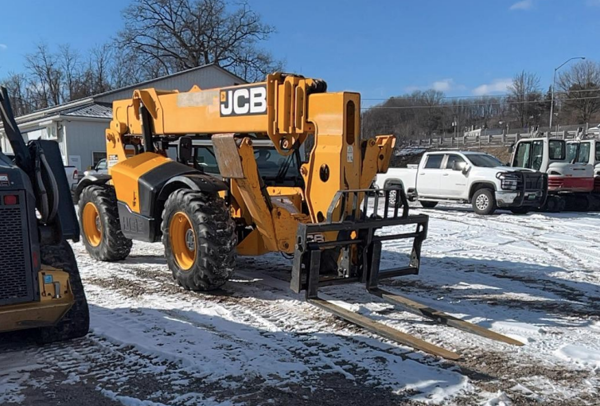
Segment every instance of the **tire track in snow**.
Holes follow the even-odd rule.
[[[370,384],[396,387],[403,380],[394,370],[390,370],[390,363],[402,363],[409,358],[408,363],[420,363],[428,369],[433,364],[435,369],[439,369],[439,360],[413,353],[412,349],[404,349],[391,344],[381,343],[378,338],[364,337],[356,338],[351,336],[364,334],[364,330],[356,329],[341,322],[331,322],[332,317],[319,311],[311,305],[290,297],[289,288],[266,290],[251,283],[242,283],[235,287],[235,295],[221,297],[189,292],[182,290],[170,297],[174,300],[184,299],[192,308],[198,302],[215,302],[223,307],[229,312],[228,317],[261,330],[261,335],[270,341],[268,345],[274,355],[283,350],[287,352],[289,357],[300,361],[315,375],[337,373],[352,381],[360,381],[367,380]],[[172,286],[175,282],[166,274],[164,278],[157,278],[155,274],[151,280]],[[189,322],[178,310],[161,311],[172,317]],[[108,275],[103,281],[116,284],[119,289],[120,280]],[[96,279],[91,279],[91,283],[96,284],[105,289],[110,287]],[[123,266],[121,269],[111,269],[111,273],[128,272]],[[137,277],[143,279],[134,283],[144,284],[144,275],[138,273]],[[128,287],[121,295],[129,291],[138,291],[136,287]],[[285,334],[272,334],[271,329]],[[131,323],[125,321],[121,321],[126,325]],[[147,292],[157,294],[157,291]]]

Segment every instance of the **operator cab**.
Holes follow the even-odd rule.
[[[552,162],[560,162],[565,160],[565,152],[566,146],[564,140],[551,139],[547,141],[548,154],[545,153],[546,140],[538,139],[532,140],[520,141],[513,156],[512,167],[520,167],[545,172],[548,166]]]
[[[303,163],[302,159],[303,147],[286,157],[278,153],[274,145],[270,140],[262,139],[257,139],[252,141],[255,157],[259,172],[266,186],[287,186],[294,187],[303,185],[303,179],[300,173],[300,168]],[[179,151],[174,158],[180,162],[185,163],[207,174],[221,178],[217,161],[211,140],[203,138],[202,139],[192,138],[189,152],[184,152],[188,147],[181,148],[180,141],[187,139],[184,137],[168,146],[175,147]]]

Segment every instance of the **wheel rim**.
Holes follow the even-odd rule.
[[[83,229],[85,237],[88,242],[91,246],[95,247],[99,246],[102,240],[102,226],[98,209],[93,202],[88,202],[84,207],[82,216],[83,220]]]
[[[388,200],[390,205],[394,206],[396,204],[397,196],[396,197],[397,191],[393,190],[389,192],[389,196]]]
[[[177,212],[172,218],[169,226],[169,230],[172,252],[179,268],[185,271],[189,270],[193,265],[196,259],[196,249],[195,245],[196,236],[189,218],[184,212]]]
[[[487,209],[489,205],[489,199],[487,195],[483,194],[482,194],[478,196],[476,200],[476,205],[479,210],[483,210],[482,211]]]

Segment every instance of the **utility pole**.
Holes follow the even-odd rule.
[[[556,77],[557,71],[565,65],[572,60],[578,59],[585,60],[585,57],[572,57],[566,61],[556,68],[554,70],[553,81],[551,95],[551,105],[549,121],[549,132],[550,134],[552,130],[553,120],[554,100],[555,88]]]

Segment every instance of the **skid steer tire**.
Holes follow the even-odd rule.
[[[89,312],[88,305],[75,257],[71,247],[65,240],[57,245],[47,245],[41,247],[41,263],[64,271],[69,274],[69,281],[72,292],[74,296],[74,304],[57,324],[51,327],[45,327],[38,330],[39,334],[38,341],[41,344],[71,339],[85,336],[89,330]]]
[[[187,290],[206,291],[217,289],[226,283],[233,274],[235,265],[237,239],[235,223],[232,219],[224,200],[215,195],[185,189],[181,189],[172,193],[167,200],[162,215],[162,240],[168,265],[172,272],[175,280]]]
[[[93,185],[87,187],[82,191],[79,202],[79,219],[82,239],[87,251],[91,257],[97,260],[111,262],[123,260],[129,255],[132,247],[132,240],[125,237],[122,232],[119,218],[117,201],[114,189],[111,187]],[[90,225],[89,217],[95,215],[96,221]]]

